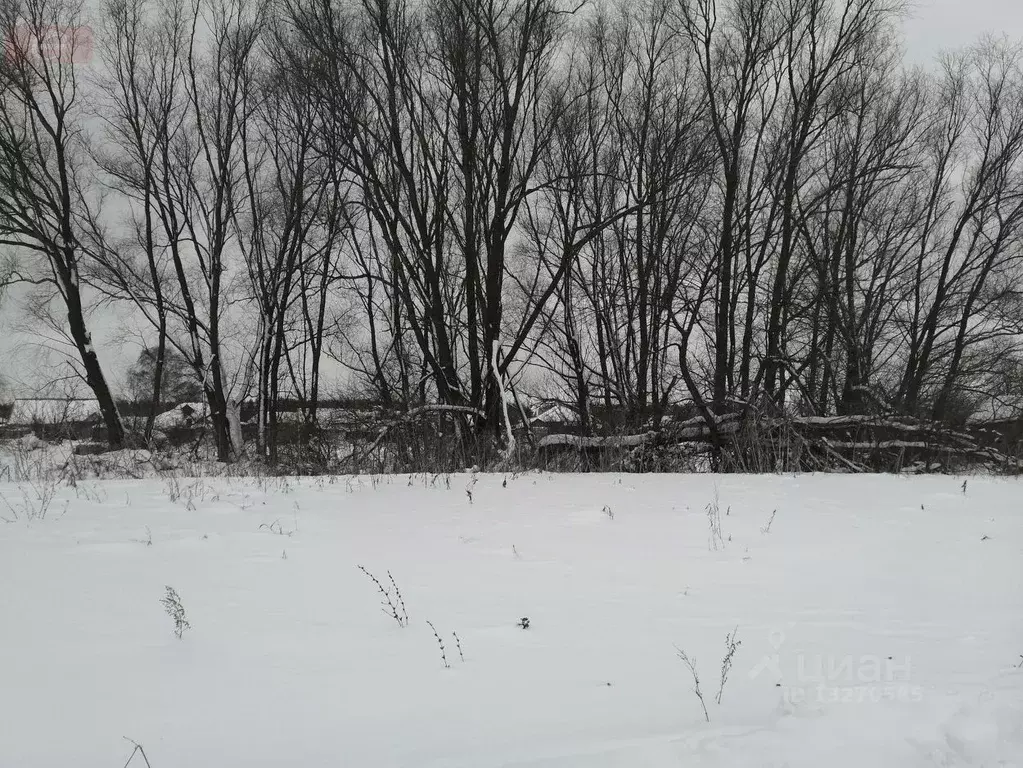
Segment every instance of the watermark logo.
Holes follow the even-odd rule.
[[[776,629],[769,632],[768,641],[774,652],[766,655],[749,671],[750,679],[756,679],[762,676],[775,680],[786,702],[794,704],[805,703],[862,703],[887,701],[918,702],[922,700],[922,688],[912,684],[912,666],[910,657],[901,658],[866,655],[855,656],[851,655],[797,654],[786,656],[781,652],[786,637],[782,631]]]
[[[92,59],[94,52],[94,36],[92,28],[88,26],[35,25],[19,24],[11,37],[5,41],[5,56],[8,61],[27,61],[36,64],[42,63],[68,65],[89,63]]]
[[[774,654],[769,656],[765,655],[757,665],[751,669],[749,674],[751,679],[755,679],[764,673],[768,673],[776,679],[780,681],[783,677],[779,653],[785,637],[781,630],[774,629],[769,633],[768,642],[774,650]]]

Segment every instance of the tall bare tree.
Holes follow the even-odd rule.
[[[312,345],[312,398],[306,403],[307,427],[314,428],[317,379],[327,290],[332,266],[350,218],[338,156],[318,150],[317,136],[321,129],[312,82],[315,74],[307,47],[301,39],[274,21],[265,37],[266,53],[256,92],[254,118],[241,124],[242,157],[248,209],[239,213],[240,243],[260,313],[260,339],[257,364],[260,443],[272,463],[277,460],[278,413],[282,383],[291,383],[296,397],[305,394],[295,370],[295,357],[308,345]]]
[[[0,197],[0,243],[30,251],[42,259],[47,281],[55,288],[66,311],[67,331],[81,361],[84,379],[97,399],[111,447],[123,445],[125,433],[113,394],[96,351],[87,320],[87,307],[83,296],[82,265],[89,257],[83,246],[83,222],[89,219],[89,200],[87,154],[84,149],[80,79],[76,67],[90,41],[85,38],[82,25],[82,4],[76,0],[4,0],[0,5],[0,32],[7,46],[0,68]]]
[[[244,362],[230,360],[225,322],[238,304],[242,281],[228,278],[232,271],[244,276],[237,238],[237,214],[245,204],[243,132],[255,109],[254,79],[258,38],[264,26],[266,6],[245,0],[198,0],[190,7],[176,0],[156,7],[143,0],[115,0],[104,9],[111,61],[104,93],[112,106],[107,118],[109,143],[102,164],[115,188],[128,198],[130,227],[135,233],[126,246],[113,225],[96,220],[92,228],[97,267],[94,281],[108,292],[128,298],[191,364],[209,406],[218,458],[229,461],[241,450],[239,430],[230,427],[238,405],[231,397],[232,375]],[[233,352],[237,358],[247,354],[244,349]]]

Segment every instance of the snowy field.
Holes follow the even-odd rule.
[[[60,489],[45,518],[34,520],[17,484],[0,484],[0,518],[20,509],[19,521],[0,525],[0,767],[5,768],[120,768],[140,742],[153,768],[248,768],[254,766],[468,768],[619,768],[723,766],[866,768],[933,766],[1023,766],[1023,499],[1023,486],[1008,479],[948,477],[523,475],[271,481],[215,479],[88,482]],[[173,586],[191,626],[179,638],[161,600]],[[397,623],[361,566],[403,597]],[[737,628],[738,644],[718,703],[726,637]],[[695,663],[708,720],[679,648]],[[430,621],[443,641],[446,667]]]

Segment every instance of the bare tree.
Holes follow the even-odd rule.
[[[802,322],[794,321],[793,337],[804,342],[805,358],[801,387],[813,412],[848,414],[878,409],[875,377],[888,369],[903,344],[896,322],[912,291],[912,267],[922,209],[920,161],[928,112],[928,96],[922,77],[899,72],[893,50],[878,50],[874,56],[865,58],[850,81],[846,109],[827,127],[819,156],[825,165],[815,180],[811,178],[799,194],[801,239],[815,276],[806,280],[809,305]]]
[[[333,69],[321,90],[338,127],[330,135],[344,141],[362,197],[371,237],[386,254],[373,286],[387,279],[390,295],[400,303],[400,312],[385,312],[394,333],[406,328],[442,402],[479,406],[497,424],[501,400],[499,383],[523,346],[535,318],[510,337],[502,336],[509,245],[525,201],[534,193],[537,170],[552,141],[559,112],[564,108],[563,83],[555,64],[563,50],[566,14],[548,0],[485,1],[481,0],[438,0],[422,8],[366,0],[347,18],[325,3],[296,4],[292,9],[296,25]]]
[[[82,219],[88,217],[85,184],[88,177],[80,122],[82,93],[75,65],[85,41],[81,29],[81,4],[75,0],[5,0],[0,5],[0,31],[8,47],[0,68],[0,189],[0,243],[33,252],[43,261],[47,281],[54,286],[66,311],[68,333],[82,363],[83,376],[98,401],[111,447],[123,445],[125,437],[123,425],[89,331],[81,276],[81,263],[88,258],[82,246]]]
[[[654,2],[620,7],[594,16],[579,44],[577,117],[570,131],[559,132],[558,152],[551,156],[551,178],[566,178],[551,188],[573,190],[578,199],[567,197],[554,205],[564,231],[572,231],[579,223],[596,224],[596,235],[568,268],[553,305],[545,311],[551,370],[565,370],[583,423],[589,424],[590,390],[595,389],[606,411],[621,407],[629,419],[643,421],[649,414],[660,415],[680,378],[667,354],[676,345],[675,318],[696,308],[686,303],[689,278],[702,272],[709,255],[701,215],[711,183],[705,101],[684,37],[667,22],[667,3]],[[562,137],[575,137],[574,143],[562,147]],[[543,233],[534,225],[534,238]]]
[[[716,0],[701,0],[680,5],[679,20],[693,47],[708,101],[711,130],[718,159],[720,207],[717,245],[715,250],[716,274],[713,344],[714,355],[712,397],[713,407],[720,412],[734,387],[732,341],[735,325],[734,274],[740,248],[752,245],[756,237],[748,226],[755,213],[755,189],[758,181],[757,166],[780,95],[783,62],[782,47],[786,31],[779,3],[774,0],[737,0],[727,3]],[[751,279],[759,275],[763,260],[754,268],[749,260],[749,291],[756,291]],[[753,355],[749,346],[743,348],[743,363]],[[743,192],[748,206],[743,217]],[[748,395],[746,380],[742,392]]]
[[[97,114],[106,127],[105,141],[92,149],[98,165],[106,174],[109,186],[125,199],[131,217],[130,232],[115,248],[98,220],[93,222],[95,265],[90,275],[101,290],[115,289],[114,296],[130,296],[141,306],[157,332],[156,345],[150,348],[153,358],[150,406],[144,429],[145,440],[149,442],[161,404],[168,337],[168,318],[170,311],[165,295],[167,233],[161,232],[156,169],[161,138],[168,126],[161,119],[167,114],[174,91],[173,31],[181,23],[180,6],[171,6],[168,16],[153,24],[144,19],[149,7],[139,0],[109,0],[102,10],[104,46],[102,55],[108,76],[99,88],[107,96]],[[142,256],[142,264],[135,264],[135,256]]]
[[[800,210],[796,203],[806,159],[843,103],[840,93],[851,70],[877,49],[872,44],[879,34],[884,34],[900,7],[891,0],[803,0],[787,4],[783,20],[783,44],[786,78],[782,150],[783,162],[780,180],[780,237],[769,303],[764,370],[764,389],[767,396],[782,405],[785,397],[784,372],[785,364],[786,309],[790,301],[791,268],[795,259]]]
[[[915,413],[926,398],[931,401],[931,415],[942,418],[961,373],[961,366],[970,347],[1002,335],[1001,325],[991,319],[987,288],[994,281],[1018,276],[1020,231],[1023,136],[1023,86],[1020,48],[988,40],[965,53],[944,59],[927,165],[929,193],[922,225],[907,332],[908,352],[897,399],[904,409]],[[938,382],[930,375],[939,361],[943,362]]]
[[[243,133],[255,110],[254,78],[258,39],[265,21],[266,6],[245,0],[198,1],[188,9],[180,1],[161,5],[158,14],[145,0],[127,0],[107,5],[106,14],[114,60],[106,92],[115,105],[109,121],[112,141],[103,166],[135,205],[131,210],[144,261],[140,264],[98,221],[92,227],[98,267],[95,282],[113,295],[127,297],[192,365],[209,405],[218,458],[230,461],[241,449],[238,431],[229,427],[237,403],[232,400],[225,319],[236,304],[241,282],[224,278],[240,259],[237,236],[237,215],[245,204]]]
[[[322,128],[311,78],[315,77],[309,50],[301,39],[275,22],[266,37],[266,58],[257,89],[254,119],[241,125],[242,154],[248,209],[238,215],[241,232],[240,242],[260,314],[259,374],[258,388],[260,443],[271,463],[277,461],[277,430],[281,383],[286,381],[281,363],[285,361],[296,396],[302,394],[294,359],[307,344],[312,346],[312,397],[307,406],[307,427],[314,427],[326,296],[334,258],[350,219],[337,155],[318,151],[317,135]],[[299,359],[299,368],[304,372],[307,366]],[[294,311],[300,302],[301,312]]]

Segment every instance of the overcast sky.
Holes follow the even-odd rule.
[[[943,50],[965,46],[988,32],[1023,41],[1023,0],[908,0],[911,4],[910,16],[904,26],[905,40],[908,56],[913,63],[924,64]],[[25,344],[31,340],[13,332],[18,303],[17,296],[11,296],[0,310],[0,374],[10,380],[19,396],[28,396],[47,373],[39,369]],[[103,317],[93,317],[93,331],[102,361],[115,387],[119,388],[123,381],[124,372],[138,356],[139,346],[129,340],[141,338],[129,328],[133,323],[128,313],[105,312]]]
[[[943,49],[960,47],[973,41],[985,33],[1003,34],[1015,39],[1023,39],[1023,0],[910,0],[912,16],[905,25],[907,47],[910,55],[916,60],[927,60]]]

